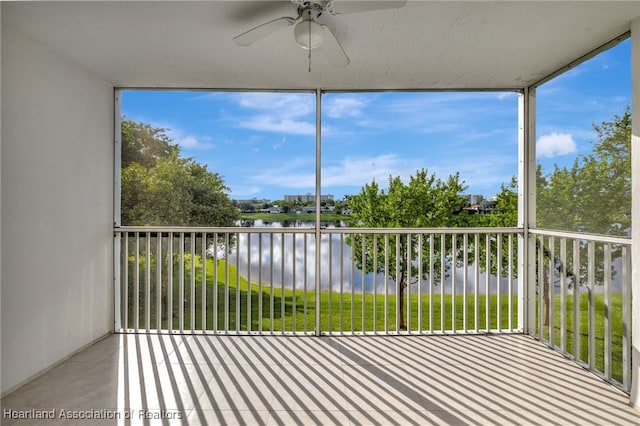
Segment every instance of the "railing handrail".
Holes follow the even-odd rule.
[[[315,228],[293,228],[283,227],[279,228],[273,227],[194,227],[168,226],[122,226],[113,228],[115,233],[135,232],[144,233],[148,232],[153,233],[159,232],[166,233],[172,232],[175,233],[284,233],[313,233]]]
[[[395,234],[399,233],[422,234],[498,234],[496,233],[509,234],[522,233],[524,229],[516,227],[455,227],[427,228],[379,228],[357,227],[339,227],[335,228],[321,228],[321,233],[338,233],[349,234],[353,233],[370,234]],[[114,228],[114,232],[118,233],[131,232],[149,232],[200,233],[204,232],[209,233],[217,232],[218,233],[311,233],[315,232],[315,228],[270,227],[203,227],[159,226],[123,226]]]
[[[420,234],[492,234],[501,233],[505,234],[512,233],[522,233],[522,228],[510,227],[454,227],[426,228],[382,228],[348,227],[341,227],[339,228],[333,228],[321,229],[325,232],[336,233],[352,233],[375,234],[395,234],[399,233]]]
[[[449,234],[455,234],[476,233],[480,234],[511,233],[523,233],[523,228],[517,227],[470,227],[406,228],[402,227],[396,228],[343,227],[327,228],[322,227],[321,233],[357,233],[370,234],[374,233],[387,234],[401,233],[426,234],[436,233]],[[210,233],[214,232],[221,233],[271,233],[275,232],[296,233],[314,233],[316,228],[268,227],[215,227],[163,226],[120,226],[113,229],[115,233],[133,232],[149,232],[200,233],[205,232]],[[625,237],[588,233],[582,233],[571,231],[552,230],[539,228],[534,229],[530,228],[529,233],[535,235],[540,235],[616,244],[631,245],[631,239]]]
[[[568,231],[541,229],[540,228],[534,229],[529,229],[530,234],[539,235],[550,236],[562,238],[567,238],[604,243],[608,243],[626,245],[631,246],[631,239],[623,237],[600,234],[583,233]]]

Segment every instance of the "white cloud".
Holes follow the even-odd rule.
[[[565,133],[553,132],[549,134],[543,135],[537,140],[536,147],[537,156],[545,157],[549,158],[573,153],[577,151],[576,142],[571,134]]]
[[[311,122],[280,117],[276,115],[257,115],[243,120],[239,126],[259,131],[275,132],[275,133],[299,135],[315,135],[315,124]]]
[[[329,117],[336,118],[353,117],[357,117],[361,115],[363,109],[367,104],[362,96],[346,95],[336,96],[332,97],[323,105],[323,110],[327,113]]]
[[[250,93],[243,93],[239,94],[237,102],[241,106],[248,109],[261,110],[286,117],[299,117],[315,113],[315,99],[312,94],[261,92],[252,92]]]
[[[265,167],[261,168],[259,172],[251,176],[251,181],[256,182],[265,187],[274,186],[278,186],[290,188],[307,188],[315,186],[315,164],[313,158],[291,158],[281,164],[275,165],[271,168]]]
[[[249,198],[257,196],[261,193],[262,188],[258,186],[244,185],[241,183],[230,183],[231,190],[230,193],[231,198],[239,199],[245,198]]]
[[[507,92],[498,92],[496,96],[497,99],[499,100],[512,99],[516,97],[517,96],[515,92],[509,91],[505,91]]]
[[[422,167],[420,159],[412,159],[390,154],[386,154],[373,157],[353,157],[342,159],[330,165],[323,166],[322,173],[322,188],[327,188],[339,186],[355,186],[360,187],[374,179],[381,185],[385,187],[389,176],[399,176],[403,179],[408,179],[409,175]],[[311,188],[315,186],[315,172],[313,159],[300,159],[289,161],[277,167],[263,169],[253,177],[254,181],[266,186],[277,186],[291,188]]]
[[[182,135],[180,131],[170,130],[172,131],[167,132],[169,137],[177,144],[183,149],[188,150],[208,150],[214,148],[214,144],[211,142],[211,138],[206,136],[204,137],[200,137],[192,135]]]
[[[215,147],[210,136],[199,136],[187,133],[179,127],[169,123],[151,123],[152,127],[166,129],[166,134],[170,139],[173,144],[177,144],[182,149],[191,151],[198,150],[202,151],[209,150]]]
[[[286,142],[286,138],[283,137],[281,141],[274,144],[272,147],[273,150],[277,150],[280,149],[285,146]]]
[[[409,175],[415,173],[416,170],[421,168],[421,162],[417,159],[406,158],[391,154],[385,154],[374,157],[360,157],[356,158],[352,157],[342,159],[337,163],[323,168],[322,175],[322,185],[327,187],[344,185],[347,186],[360,186],[374,179],[384,187],[386,184],[389,176],[399,176],[403,179],[408,179]]]
[[[255,115],[239,114],[243,118],[237,122],[239,126],[253,130],[296,135],[315,135],[315,101],[314,96],[303,94],[259,92],[257,93],[241,93],[237,100],[238,105],[246,109],[258,111]]]

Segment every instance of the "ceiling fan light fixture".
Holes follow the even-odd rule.
[[[294,36],[297,43],[302,49],[311,50],[321,47],[323,40],[323,26],[312,20],[302,20],[294,26]]]

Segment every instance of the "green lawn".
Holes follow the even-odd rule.
[[[586,363],[590,362],[588,354],[589,346],[589,340],[588,336],[589,324],[588,295],[583,289],[579,298],[579,306],[575,306],[572,293],[566,295],[566,311],[565,318],[566,324],[565,347],[568,354],[574,355],[574,338],[577,328],[574,323],[574,312],[577,307],[579,314],[579,349],[578,359]],[[622,360],[623,356],[622,345],[623,340],[622,307],[622,293],[612,293],[609,307],[611,327],[611,375],[617,381],[622,382]],[[595,293],[594,298],[594,346],[595,350],[594,367],[601,372],[605,372],[605,314],[606,310],[604,294]],[[543,337],[558,348],[562,346],[561,325],[562,314],[560,307],[560,295],[555,295],[554,300],[553,342],[550,338],[550,327],[543,327]]]
[[[213,259],[206,259],[206,285],[203,290],[201,257],[196,256],[195,279],[192,287],[190,257],[186,254],[183,292],[184,300],[182,317],[179,309],[180,283],[178,262],[174,262],[173,271],[171,328],[175,330],[256,331],[280,333],[285,332],[315,332],[316,297],[312,282],[307,292],[248,282],[244,276],[238,275],[234,266],[221,260],[217,263],[215,281]],[[396,332],[396,295],[345,293],[322,291],[320,295],[320,326],[322,332]],[[421,331],[451,330],[455,320],[455,330],[463,331],[464,323],[465,301],[463,295],[446,295],[442,298],[437,287],[431,299],[428,294],[423,294],[421,300],[416,293],[411,293],[409,306],[404,309],[410,313],[408,325],[411,331],[418,331],[418,312],[421,304]],[[139,328],[145,329],[148,309],[151,329],[157,329],[158,295],[154,260],[152,260],[149,288],[149,301],[146,300],[145,259],[141,256],[139,292]],[[622,329],[621,318],[622,302],[620,294],[613,294],[609,309],[612,319],[612,378],[622,381]],[[604,372],[604,296],[598,293],[595,297],[595,368]],[[501,329],[509,328],[508,297],[492,295],[489,299],[489,329],[497,329],[499,301]],[[586,294],[581,294],[579,307],[580,317],[580,359],[588,362],[588,300]],[[572,297],[567,296],[566,319],[566,351],[573,354],[573,337],[575,330],[573,319],[574,306]],[[126,328],[135,328],[133,260],[129,261],[128,319]],[[163,268],[162,289],[160,293],[161,329],[169,329],[167,299],[166,264]],[[468,295],[466,305],[468,331],[476,329],[476,302],[473,295]],[[486,312],[487,298],[479,294],[477,303],[478,331],[486,331]],[[559,295],[554,298],[554,345],[560,346],[560,322]],[[517,296],[512,297],[512,327],[517,325]],[[543,337],[549,339],[548,326]],[[455,317],[452,311],[455,302]]]
[[[184,306],[181,318],[178,301],[180,294],[179,268],[176,262],[173,268],[172,305],[172,329],[252,331],[296,332],[313,332],[315,327],[316,303],[315,290],[312,282],[306,294],[302,289],[283,289],[279,286],[260,285],[252,281],[250,286],[245,277],[238,275],[234,265],[219,260],[217,265],[215,292],[213,259],[206,259],[207,284],[203,292],[201,257],[196,256],[195,281],[192,289],[190,258],[185,254],[185,269],[183,290]],[[396,331],[396,294],[387,295],[357,292],[353,295],[347,291],[341,296],[338,292],[321,291],[320,296],[320,326],[322,331],[347,332]],[[404,308],[410,314],[407,326],[413,331],[418,331],[420,304],[423,331],[441,331],[444,318],[444,330],[451,330],[454,322],[456,330],[462,330],[464,326],[464,297],[445,295],[443,301],[437,288],[431,299],[425,292],[420,300],[415,292],[410,297],[410,304]],[[149,288],[150,304],[146,300],[146,283],[144,277],[144,258],[141,257],[139,292],[139,328],[146,328],[146,312],[148,308],[151,328],[157,327],[158,295],[155,268],[153,264]],[[129,267],[128,328],[134,328],[134,296],[132,260]],[[161,298],[161,328],[168,329],[168,320],[166,277],[164,277]],[[486,330],[486,296],[478,295],[478,330]],[[475,331],[475,299],[472,295],[467,297],[467,328]],[[501,296],[500,319],[503,330],[509,327],[508,308],[508,296]],[[492,296],[489,302],[491,330],[497,328],[497,296]],[[512,300],[513,311],[512,322],[513,327],[517,314],[517,303],[515,295]],[[455,299],[455,318],[452,312]],[[192,328],[192,311],[194,322]]]

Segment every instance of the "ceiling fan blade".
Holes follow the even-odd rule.
[[[293,25],[296,21],[296,19],[289,17],[281,17],[265,23],[253,28],[234,37],[233,39],[236,44],[242,46],[248,46],[272,33],[289,26]]]
[[[362,12],[389,9],[396,9],[404,7],[408,0],[334,0],[327,3],[326,10],[333,15],[339,15]]]
[[[324,33],[323,42],[322,47],[319,48],[319,53],[326,57],[331,64],[337,67],[342,68],[349,64],[350,60],[344,51],[342,47],[331,30],[327,26],[323,25]]]

